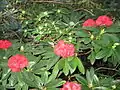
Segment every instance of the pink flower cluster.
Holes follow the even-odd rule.
[[[12,43],[10,41],[6,40],[0,40],[0,49],[7,49],[12,46]]]
[[[113,23],[112,19],[109,17],[105,15],[101,16],[99,16],[96,20],[90,19],[86,20],[83,24],[83,27],[90,27],[103,26],[107,26],[108,27],[112,25]]]
[[[75,52],[75,48],[73,44],[70,44],[66,43],[62,40],[61,40],[55,45],[54,50],[54,52],[55,54],[64,58],[66,58],[70,56],[74,56]]]
[[[28,60],[25,56],[18,54],[15,55],[9,58],[8,62],[8,66],[12,71],[13,72],[20,72],[21,70],[22,69],[28,65]]]
[[[61,90],[82,90],[81,87],[81,85],[74,82],[66,82],[63,86],[63,87],[59,89]]]

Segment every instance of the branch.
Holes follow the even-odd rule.
[[[98,68],[94,71],[102,70],[100,69],[106,70],[110,70],[118,72],[120,70],[117,70],[113,68],[101,67],[99,68]]]
[[[62,2],[50,0],[32,0],[29,2],[41,3],[47,3],[60,4],[67,4],[72,5],[76,3],[72,3]]]
[[[82,55],[86,55],[92,52],[92,49],[87,52],[84,52],[77,54],[81,56]]]

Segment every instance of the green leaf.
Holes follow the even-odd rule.
[[[65,60],[65,64],[63,68],[63,71],[66,76],[69,74],[70,67],[67,59],[63,59]]]
[[[63,58],[58,61],[58,66],[59,70],[63,69],[65,65],[65,58],[64,60]]]
[[[44,55],[43,59],[46,59],[54,57],[55,55],[52,50],[50,51],[48,50],[47,52],[42,55]]]
[[[95,55],[96,55],[94,51],[92,51],[90,55],[89,54],[88,59],[90,59],[91,64],[93,65],[95,61]]]
[[[40,60],[40,61],[33,65],[32,68],[33,72],[37,74],[40,74],[42,70],[42,68],[47,67],[48,61],[49,60]]]
[[[20,73],[22,74],[22,81],[24,81],[24,83],[25,83],[29,86],[33,87],[37,87],[35,80],[35,76],[30,72],[24,72]]]
[[[15,90],[21,90],[22,89],[22,85],[21,87],[18,83],[15,87]]]
[[[92,46],[94,46],[94,51],[96,52],[100,51],[101,47],[102,49],[101,45],[97,44],[99,43],[93,42],[92,41]]]
[[[119,42],[119,37],[116,34],[105,34],[103,35],[103,39],[102,40],[104,40],[104,42],[109,43],[110,41],[115,43],[115,42]],[[109,41],[109,42],[108,42]]]
[[[72,57],[71,61],[69,61],[70,70],[71,74],[76,70],[78,63],[74,61],[74,57]],[[69,58],[68,57],[68,59],[69,59]]]
[[[3,72],[1,80],[4,80],[8,78],[10,74],[10,72],[11,70],[7,68],[8,69],[3,69]]]
[[[107,54],[103,59],[103,61],[105,61],[106,62],[109,57],[112,56],[113,52],[114,53],[112,49],[110,49]]]
[[[76,32],[76,35],[80,37],[89,37],[89,35],[87,31],[85,32],[84,30],[80,30]]]
[[[110,50],[105,48],[103,49],[97,53],[96,52],[96,57],[94,58],[99,59],[104,58],[106,55],[107,57],[107,55],[109,51]]]
[[[47,67],[48,71],[54,64],[55,66],[55,64],[59,59],[59,57],[55,55],[54,57],[50,58],[48,62]]]
[[[91,39],[89,38],[81,38],[81,41],[85,43],[86,44],[90,43],[91,41]]]
[[[48,79],[48,75],[51,74],[47,71],[45,71],[45,73],[44,71],[42,75],[41,73],[41,80],[44,85],[46,85],[46,82],[47,84],[49,77]]]
[[[99,84],[99,77],[98,79],[97,75],[94,74],[93,82],[94,81],[98,86]]]
[[[9,84],[10,86],[14,86],[17,82],[16,74],[12,73],[11,74],[11,75],[8,80],[9,80]]]
[[[23,76],[21,72],[17,72],[19,73],[15,73],[17,80],[19,85],[16,87],[20,87],[21,85],[21,89],[24,84],[25,84],[23,80]]]
[[[43,86],[42,85],[44,84],[39,76],[35,76],[35,81],[38,88],[42,88]]]
[[[112,25],[114,26],[108,27],[109,28],[105,29],[105,32],[113,33],[117,33],[120,32],[120,26],[116,25]]]
[[[67,81],[64,81],[60,79],[55,79],[57,80],[53,80],[47,84],[46,85],[47,89],[48,88],[58,87],[62,85]]]
[[[50,87],[45,90],[59,90],[59,88],[54,88]]]
[[[6,90],[6,88],[4,86],[0,85],[0,90]]]
[[[28,90],[28,85],[26,83],[24,86],[23,84],[22,90]]]
[[[75,75],[75,76],[78,81],[79,82],[83,85],[87,86],[88,85],[87,80],[83,77],[79,75]]]
[[[34,81],[34,74],[32,72],[24,71],[23,73],[22,71],[22,76],[23,74],[26,78],[27,79],[31,81]]]
[[[53,80],[57,77],[59,71],[58,64],[58,63],[54,66],[51,76],[49,78],[48,82],[52,81]]]
[[[106,87],[100,86],[99,87],[95,87],[92,89],[97,90],[112,90]]]
[[[86,78],[88,82],[88,84],[92,85],[93,84],[94,74],[94,69],[92,67],[89,72],[88,69],[86,73]]]
[[[85,70],[83,65],[81,61],[82,60],[77,57],[75,57],[74,60],[77,64],[79,70],[83,75],[85,72]]]
[[[97,32],[99,31],[99,29],[94,27],[83,27],[84,30],[87,30]]]

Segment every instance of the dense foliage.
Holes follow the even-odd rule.
[[[116,0],[55,0],[1,0],[0,3],[0,57],[0,90],[120,90],[120,81],[119,77],[120,73],[120,30],[119,13],[117,13],[119,10],[119,2]]]

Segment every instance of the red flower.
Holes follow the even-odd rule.
[[[96,25],[95,21],[93,19],[89,19],[87,20],[83,23],[83,27],[95,27]]]
[[[10,41],[6,40],[0,40],[0,49],[7,49],[12,46],[12,43]]]
[[[13,72],[20,72],[21,70],[22,69],[28,65],[28,60],[25,56],[18,54],[15,55],[9,58],[8,62],[8,66],[12,71]]]
[[[62,86],[64,87],[59,89],[61,90],[82,90],[81,87],[81,85],[74,82],[67,82]]]
[[[75,48],[73,44],[68,44],[66,43],[62,40],[60,40],[56,46],[55,44],[54,51],[55,54],[64,58],[66,58],[70,56],[74,56]]]
[[[101,16],[99,16],[96,21],[96,25],[99,26],[111,26],[113,23],[112,19],[109,17],[105,15]]]

